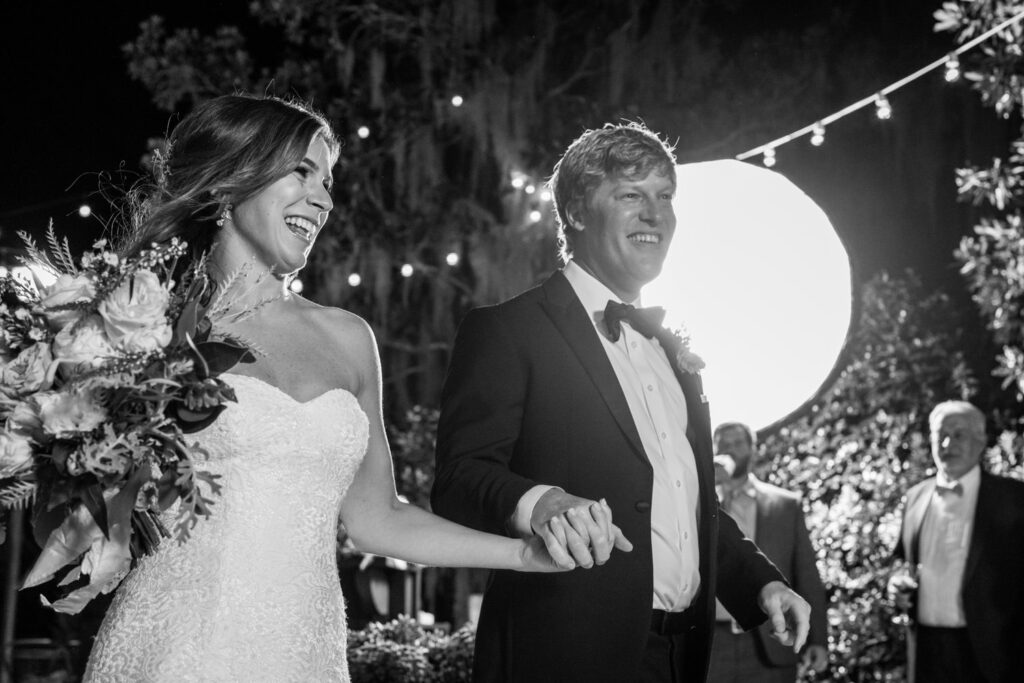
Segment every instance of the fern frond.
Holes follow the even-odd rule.
[[[218,286],[210,303],[207,314],[211,321],[217,322],[223,319],[228,324],[238,323],[249,318],[265,306],[281,299],[283,295],[262,298],[235,311],[231,310],[239,307],[237,303],[251,295],[270,274],[265,271],[261,272],[248,288],[242,289],[240,283],[244,284],[244,275],[252,270],[252,263],[244,263],[234,271]]]
[[[36,490],[36,486],[35,482],[15,479],[3,485],[0,489],[0,507],[7,509],[17,509],[15,508],[27,509],[34,498]]]
[[[66,273],[76,274],[77,270],[67,237],[65,236],[62,242],[58,237],[54,228],[52,220],[50,221],[46,233],[46,237],[50,252],[57,265],[61,267]]]
[[[40,250],[32,236],[26,232],[27,231],[20,230],[16,232],[25,245],[26,256],[19,257],[19,261],[27,265],[34,263],[38,263],[46,266],[52,269],[54,267],[50,259],[44,251]]]
[[[269,357],[268,352],[262,347],[249,339],[243,335],[233,334],[216,334],[216,339],[244,347],[257,356],[265,357]]]

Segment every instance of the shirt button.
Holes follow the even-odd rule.
[[[631,348],[636,349],[637,347],[638,346],[636,341],[633,341],[631,344]]]
[[[649,384],[648,386],[647,384],[647,389],[650,391],[654,391],[654,389],[653,385]]]
[[[684,531],[683,534],[683,538],[684,540],[688,540],[688,532]]]
[[[680,488],[682,484],[681,485],[681,481],[677,480],[676,479],[675,485],[676,483],[677,488]]]
[[[662,439],[667,439],[667,435],[665,432],[661,432],[660,436],[661,436]]]

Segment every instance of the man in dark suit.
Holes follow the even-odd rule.
[[[674,232],[675,161],[670,148],[642,125],[628,124],[587,131],[571,145],[556,167],[551,183],[557,207],[566,266],[539,286],[505,303],[469,312],[459,329],[443,391],[432,502],[434,511],[466,525],[501,533],[542,536],[556,561],[583,569],[555,575],[494,572],[485,595],[478,624],[474,673],[475,681],[562,682],[701,681],[706,674],[716,593],[745,628],[754,628],[769,614],[780,638],[799,649],[806,637],[808,604],[786,586],[777,570],[718,508],[714,491],[709,416],[698,373],[700,360],[650,316],[632,314],[623,303],[639,304],[640,289],[659,274]]]
[[[979,464],[987,441],[984,415],[972,404],[962,401],[946,401],[935,407],[929,418],[932,455],[937,468],[937,475],[914,486],[907,494],[898,554],[915,570],[912,574],[895,576],[888,587],[899,604],[909,609],[912,623],[908,646],[908,660],[912,662],[910,679],[921,682],[1008,683],[1022,680],[1024,667],[1024,483],[986,473]]]
[[[756,434],[747,424],[727,421],[715,428],[713,436],[715,452],[716,478],[722,507],[736,521],[740,528],[784,574],[792,587],[811,605],[811,618],[807,644],[801,655],[807,668],[819,673],[827,667],[827,608],[825,592],[816,564],[816,558],[806,526],[799,495],[761,481],[751,472],[756,450]],[[728,611],[719,603],[716,608],[716,632],[712,650],[709,681],[715,683],[792,683],[797,677],[798,654],[772,638],[769,628],[764,625],[747,633],[738,628]]]

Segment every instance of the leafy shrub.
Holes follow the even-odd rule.
[[[354,683],[461,683],[470,681],[475,634],[468,625],[450,634],[437,629],[422,627],[410,617],[403,615],[390,622],[370,624],[366,629],[350,632],[348,644],[348,657],[351,676]]]

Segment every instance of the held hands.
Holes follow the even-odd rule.
[[[531,529],[543,542],[552,560],[560,569],[571,569],[577,566],[588,568],[606,563],[614,547],[625,552],[631,551],[633,546],[624,536],[619,528],[612,523],[612,511],[604,500],[598,502],[575,496],[553,487],[544,493],[534,507],[530,521]]]
[[[791,646],[795,652],[799,652],[806,641],[809,629],[810,606],[806,601],[780,581],[772,581],[764,586],[758,596],[759,607],[768,615],[772,625],[773,636],[784,645]]]
[[[561,565],[554,560],[548,550],[543,539],[538,536],[533,536],[517,541],[520,545],[520,564],[519,571],[546,573],[570,571],[574,567]]]
[[[912,610],[914,601],[914,595],[918,588],[918,583],[914,576],[908,572],[899,572],[892,575],[889,580],[887,586],[887,593],[897,609],[904,613],[908,613]]]

